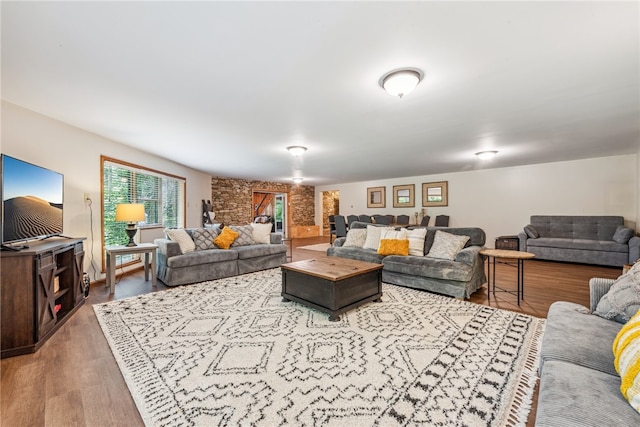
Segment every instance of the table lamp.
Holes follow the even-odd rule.
[[[129,241],[126,246],[130,247],[133,246],[137,246],[133,239],[137,231],[136,224],[137,222],[145,220],[144,204],[117,204],[116,209],[115,221],[120,222],[127,222],[126,233],[129,237]]]

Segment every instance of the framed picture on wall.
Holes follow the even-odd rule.
[[[373,187],[367,188],[367,208],[386,208],[386,193],[385,191],[386,187],[382,186],[383,187]]]
[[[414,194],[415,190],[415,184],[411,184],[409,185],[405,185],[393,186],[393,208],[411,207],[415,206]]]
[[[448,181],[440,181],[442,182],[422,183],[422,207],[439,206],[448,206]]]

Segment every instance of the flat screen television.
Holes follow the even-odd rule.
[[[64,176],[60,173],[2,154],[1,158],[2,224],[2,244],[60,235],[63,230],[63,216]]]

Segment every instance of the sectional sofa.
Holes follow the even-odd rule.
[[[640,258],[640,237],[635,236],[635,232],[624,225],[624,218],[620,216],[566,216],[532,215],[530,219],[530,224],[524,227],[524,231],[519,233],[519,250],[536,254],[536,259],[621,267],[626,264],[633,263]]]
[[[427,228],[424,244],[424,254],[429,253],[434,241],[436,231],[440,230],[451,234],[469,236],[468,244],[457,255],[454,260],[440,259],[425,256],[379,255],[376,250],[359,247],[344,246],[346,238],[342,237],[335,240],[333,246],[327,250],[327,255],[354,259],[368,262],[379,263],[383,265],[382,280],[387,283],[429,291],[462,299],[467,298],[486,282],[484,266],[484,257],[478,253],[485,244],[486,236],[482,229],[471,227],[464,228],[442,227],[409,227],[409,229],[420,228]],[[378,225],[359,222],[352,222],[351,229],[365,228]]]

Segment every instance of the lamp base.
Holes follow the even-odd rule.
[[[136,229],[135,223],[129,223],[125,229],[125,231],[129,238],[129,242],[124,246],[131,247],[137,246],[137,245],[133,239],[137,232],[137,227]]]

